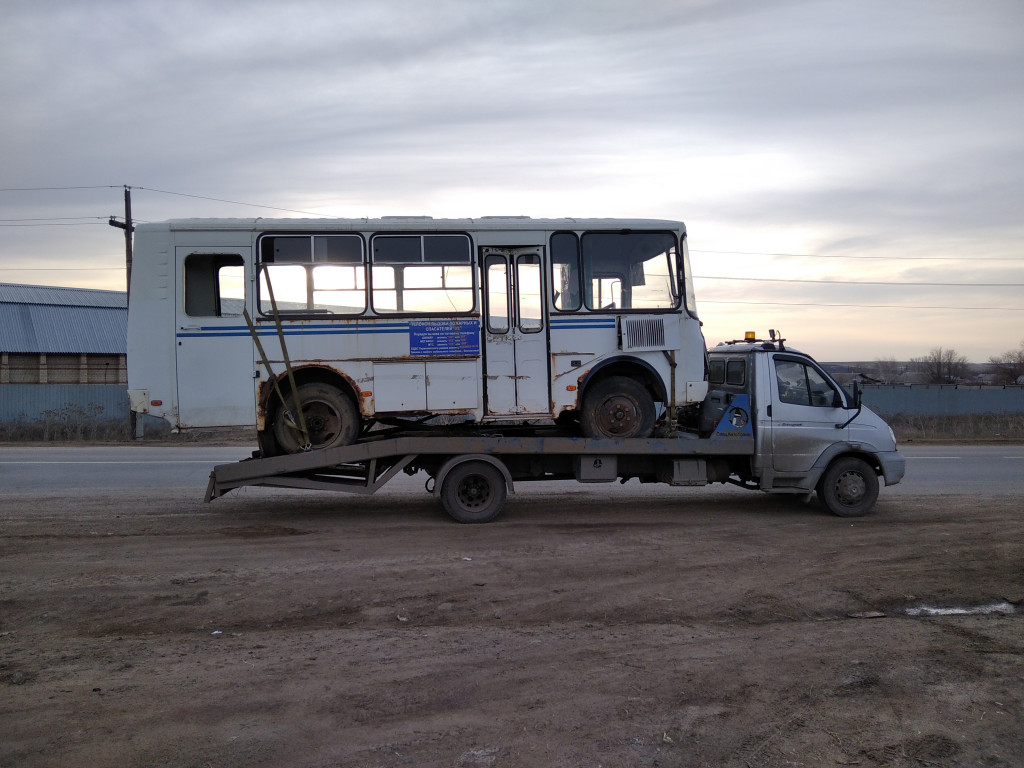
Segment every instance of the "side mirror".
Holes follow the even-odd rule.
[[[862,393],[860,383],[854,380],[853,385],[852,403],[846,409],[855,411],[845,423],[835,425],[835,429],[843,429],[851,423],[860,415],[862,408]]]

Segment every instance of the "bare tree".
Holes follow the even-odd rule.
[[[1007,384],[1016,384],[1024,375],[1024,341],[1022,341],[1018,349],[1008,351],[996,356],[990,357],[989,361],[996,369],[998,383]]]
[[[968,363],[966,357],[960,354],[955,350],[938,347],[932,349],[927,356],[911,359],[918,371],[922,373],[927,383],[946,384],[955,383],[963,377],[966,372]]]
[[[880,381],[886,384],[893,384],[899,382],[902,374],[905,372],[905,365],[899,362],[893,357],[881,358],[875,361],[875,370]]]

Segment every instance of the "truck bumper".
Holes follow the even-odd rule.
[[[881,467],[886,486],[898,484],[904,478],[906,461],[904,457],[897,451],[885,452],[876,454],[878,460]]]

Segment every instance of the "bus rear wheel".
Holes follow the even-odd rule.
[[[333,385],[317,382],[310,382],[297,387],[297,397],[301,407],[308,435],[308,449],[323,449],[351,444],[357,437],[360,425],[360,417],[352,398]],[[307,449],[307,445],[301,429],[300,422],[294,409],[295,398],[289,397],[289,408],[279,406],[273,424],[273,435],[279,454],[296,453]]]
[[[611,376],[590,386],[585,393],[580,420],[583,433],[586,437],[612,439],[644,438],[653,435],[656,414],[653,399],[645,387],[637,381],[623,376]]]

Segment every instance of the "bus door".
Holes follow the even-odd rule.
[[[543,290],[541,248],[483,248],[485,307],[484,381],[488,416],[523,414],[551,414],[549,378],[547,318]]]
[[[180,427],[255,425],[254,345],[242,313],[245,302],[245,264],[250,261],[250,248],[199,248],[178,246],[176,250],[176,271],[181,281],[176,304],[177,418]]]

